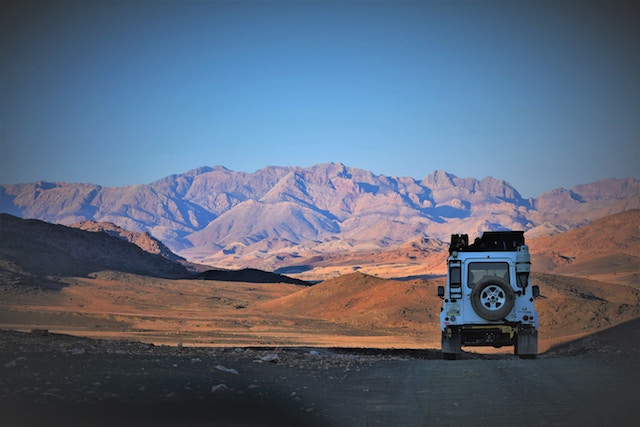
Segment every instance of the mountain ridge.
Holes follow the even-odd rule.
[[[149,233],[179,255],[193,261],[233,268],[241,259],[246,267],[254,260],[259,268],[275,268],[283,266],[277,259],[302,253],[327,253],[346,249],[387,248],[423,237],[446,240],[451,233],[473,233],[490,230],[513,229],[525,230],[529,235],[543,235],[571,229],[610,214],[640,208],[640,181],[631,178],[602,180],[565,189],[556,189],[534,198],[524,198],[508,181],[488,176],[481,179],[461,178],[439,169],[421,179],[380,175],[339,163],[326,163],[304,168],[292,166],[270,166],[251,173],[232,171],[222,166],[202,167],[162,178],[149,184],[120,187],[106,187],[90,184],[58,183],[41,182],[0,186],[0,211],[25,218],[33,218],[68,225],[84,221],[110,222],[126,230]]]

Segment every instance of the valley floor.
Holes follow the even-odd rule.
[[[197,280],[171,280],[104,271],[92,278],[68,277],[37,284],[5,284],[0,286],[0,328],[29,332],[33,329],[45,329],[52,332],[98,338],[131,340],[156,344],[220,347],[251,346],[284,346],[427,349],[440,349],[439,317],[441,302],[435,294],[443,279],[403,281],[390,281],[356,273],[311,287],[280,283],[252,283]],[[597,296],[601,285],[596,282],[583,283],[570,278],[537,274],[536,278],[547,297],[537,303],[541,318],[539,351],[543,352],[555,345],[587,335],[638,316],[638,291],[621,285],[608,285],[606,300]],[[474,352],[511,354],[512,346],[500,349],[476,348]],[[572,290],[579,285],[582,290],[579,294]],[[610,292],[613,286],[618,286],[615,294]]]

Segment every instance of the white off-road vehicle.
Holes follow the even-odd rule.
[[[452,235],[449,250],[447,282],[445,287],[438,286],[438,294],[443,300],[440,322],[442,334],[442,353],[444,359],[455,359],[461,352],[461,346],[514,346],[514,353],[522,358],[535,358],[537,354],[538,332],[538,315],[534,306],[534,301],[539,295],[539,287],[530,285],[530,255],[524,240],[524,231],[502,231],[500,232],[485,232],[470,245],[467,234]]]

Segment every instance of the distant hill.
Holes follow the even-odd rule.
[[[253,267],[271,271],[294,264],[296,257],[324,256],[353,251],[380,251],[425,238],[431,241],[447,241],[450,234],[463,232],[473,234],[488,230],[514,229],[525,230],[531,236],[555,233],[572,229],[607,215],[640,208],[640,181],[632,179],[608,179],[567,189],[556,189],[535,199],[525,199],[506,181],[491,177],[481,179],[461,178],[443,171],[436,171],[419,180],[408,177],[390,177],[339,164],[329,163],[307,167],[268,167],[252,173],[235,172],[222,167],[205,167],[164,178],[151,184],[112,188],[89,184],[55,183],[43,182],[0,186],[0,210],[24,218],[36,218],[55,223],[70,224],[86,221],[110,222],[126,230],[149,233],[184,258],[221,267]]]
[[[183,266],[156,254],[149,253],[137,246],[122,239],[103,232],[92,232],[49,223],[38,220],[25,220],[6,214],[0,214],[0,269],[7,274],[46,276],[83,276],[103,270],[112,270],[149,276],[170,278],[186,276],[187,272]]]

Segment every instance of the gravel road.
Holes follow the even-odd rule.
[[[466,352],[458,361],[444,361],[437,350],[424,351],[290,348],[210,348],[157,346],[131,342],[93,340],[63,335],[0,331],[0,418],[3,426],[229,426],[506,426],[521,425],[544,426],[610,426],[630,425],[640,398],[639,323],[637,319],[606,333],[595,335],[540,355],[537,360],[522,360],[510,355],[480,355]]]

